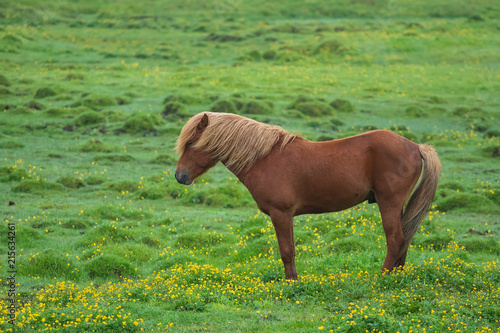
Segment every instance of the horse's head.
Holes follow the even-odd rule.
[[[202,150],[196,144],[207,127],[209,120],[207,114],[203,114],[200,120],[192,119],[196,122],[192,131],[188,131],[188,133],[181,133],[178,143],[185,145],[182,147],[178,147],[178,151],[181,149],[182,153],[177,165],[175,173],[175,177],[178,182],[182,184],[188,185],[192,184],[195,179],[206,172],[216,164],[217,160],[212,157],[210,153]],[[183,135],[189,135],[189,137],[183,138]]]

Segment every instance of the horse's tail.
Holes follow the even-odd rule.
[[[424,162],[424,167],[420,182],[419,184],[411,196],[402,214],[401,220],[404,238],[405,242],[400,254],[403,254],[408,248],[412,239],[418,230],[421,223],[425,217],[431,204],[435,194],[441,170],[441,164],[437,154],[431,145],[418,145],[420,154]]]

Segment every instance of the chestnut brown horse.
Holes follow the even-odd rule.
[[[184,126],[178,139],[176,149],[181,156],[176,167],[175,176],[178,182],[188,185],[220,161],[246,186],[262,212],[270,216],[274,226],[285,271],[286,279],[297,279],[293,230],[293,217],[302,214],[331,212],[343,210],[356,205],[366,200],[378,203],[386,236],[387,252],[382,271],[391,271],[395,268],[404,266],[409,244],[427,213],[435,193],[441,168],[441,164],[435,151],[431,146],[417,144],[388,130],[377,130],[347,138],[324,142],[312,142],[286,131],[280,127],[265,124],[234,114],[204,112],[194,116]],[[414,190],[420,175],[421,179],[418,187]]]

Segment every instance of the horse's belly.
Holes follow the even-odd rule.
[[[316,214],[340,211],[347,209],[367,200],[370,198],[370,191],[346,193],[342,193],[319,196],[318,197],[314,196],[303,197],[302,200],[298,200],[299,205],[296,210],[296,215],[309,214]]]

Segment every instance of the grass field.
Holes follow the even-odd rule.
[[[0,235],[0,332],[125,332],[154,331],[201,332],[500,332],[500,5],[494,0],[346,1],[268,1],[214,0],[132,1],[0,0]],[[219,164],[190,187],[178,185],[173,176],[177,159],[173,150],[177,136],[189,116],[205,110],[232,112],[284,127],[311,140],[330,140],[380,128],[390,129],[414,141],[433,145],[441,157],[443,172],[433,206],[410,247],[405,270],[379,277],[385,253],[385,238],[377,205],[366,203],[343,212],[295,218],[298,282],[286,283],[272,224],[259,210],[237,178]]]

